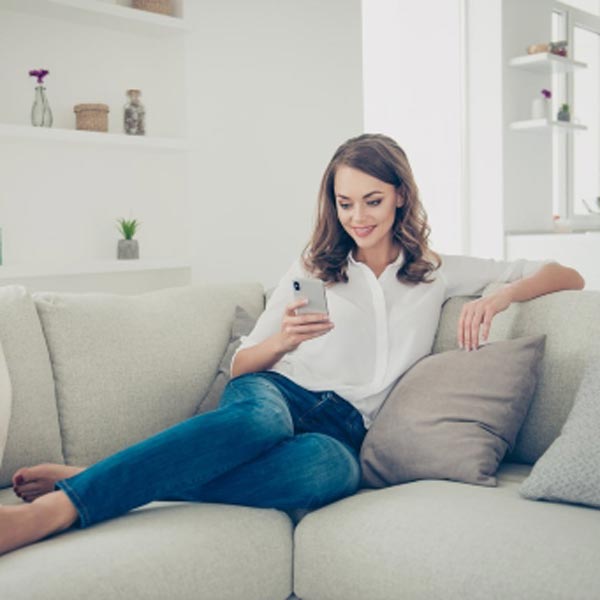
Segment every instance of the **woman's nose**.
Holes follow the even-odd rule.
[[[354,207],[352,215],[352,220],[355,222],[360,223],[363,219],[365,213],[364,208],[363,206],[359,205],[358,205]]]

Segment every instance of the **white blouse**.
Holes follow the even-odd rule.
[[[362,415],[365,428],[369,428],[388,394],[401,375],[420,359],[431,353],[443,303],[451,296],[480,294],[488,283],[495,282],[510,282],[532,274],[551,261],[502,261],[455,255],[440,255],[443,265],[432,274],[433,282],[410,285],[398,281],[395,274],[403,262],[402,251],[394,262],[388,265],[378,279],[368,266],[355,260],[350,251],[348,258],[348,283],[335,283],[325,288],[330,319],[336,326],[326,334],[302,343],[294,350],[288,353],[270,369],[284,375],[310,391],[333,391],[355,406]],[[241,338],[241,344],[236,352],[255,345],[280,331],[286,306],[294,300],[292,282],[295,277],[309,277],[299,257],[281,279],[250,334]]]

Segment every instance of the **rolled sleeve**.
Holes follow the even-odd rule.
[[[556,261],[551,260],[533,261],[522,259],[507,261],[455,255],[442,255],[442,265],[440,269],[446,285],[446,298],[459,295],[479,295],[491,283],[509,283],[534,274],[545,265]]]

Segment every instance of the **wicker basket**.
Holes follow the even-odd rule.
[[[172,16],[173,14],[173,4],[172,0],[132,0],[132,7],[138,9],[162,14]]]
[[[74,111],[76,115],[76,130],[82,130],[104,132],[108,132],[108,118],[109,106],[105,104],[79,104],[74,106]]]

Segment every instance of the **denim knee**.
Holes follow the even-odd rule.
[[[219,408],[239,408],[248,419],[248,426],[257,429],[262,429],[283,438],[292,436],[294,432],[294,426],[292,416],[279,388],[268,379],[258,374],[250,373],[235,378],[229,381],[221,397]]]
[[[361,471],[358,457],[344,444],[331,436],[319,433],[307,433],[302,435],[305,444],[309,443],[310,453],[313,458],[310,465],[311,477],[311,497],[310,508],[316,508],[353,494],[358,490],[361,479]]]

